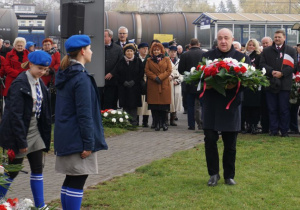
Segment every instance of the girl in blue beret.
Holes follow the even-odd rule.
[[[80,210],[83,193],[83,188],[89,174],[98,174],[97,151],[107,149],[107,145],[104,138],[104,133],[102,124],[100,102],[98,88],[94,79],[88,72],[84,65],[91,61],[92,55],[90,38],[86,35],[73,35],[65,43],[67,54],[63,59],[59,70],[56,76],[56,87],[57,93],[56,98],[55,119],[54,146],[56,157],[55,169],[59,173],[65,174],[66,176],[61,189],[61,202],[64,210]]]
[[[29,54],[28,57],[29,61],[22,64],[22,68],[23,68],[28,70],[19,74],[10,87],[8,93],[3,118],[0,125],[0,146],[6,149],[10,149],[14,151],[15,157],[13,160],[9,159],[9,164],[21,164],[25,156],[27,156],[31,169],[30,184],[34,200],[35,207],[40,208],[45,207],[43,191],[43,151],[49,151],[51,134],[51,113],[49,103],[49,95],[45,86],[40,78],[44,75],[51,62],[51,57],[46,52],[40,51],[36,51]],[[6,187],[0,186],[0,198],[5,197],[6,193],[14,179],[18,174],[18,172],[9,172]]]

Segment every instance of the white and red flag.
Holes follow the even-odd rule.
[[[286,54],[284,54],[283,63],[285,65],[287,65],[293,68],[294,68],[294,60],[290,55]]]

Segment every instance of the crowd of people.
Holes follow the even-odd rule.
[[[206,52],[206,49],[202,49],[198,39],[192,38],[186,51],[183,51],[183,47],[174,41],[161,43],[162,44],[157,46],[158,40],[153,40],[152,43],[142,43],[136,46],[128,40],[128,29],[123,26],[118,29],[118,39],[115,43],[113,40],[113,32],[109,29],[105,29],[105,52],[106,56],[105,71],[105,85],[102,97],[103,109],[109,109],[123,108],[123,99],[133,100],[125,96],[123,91],[128,92],[126,83],[133,79],[132,77],[125,80],[124,74],[121,77],[115,73],[121,70],[120,64],[125,57],[128,66],[132,66],[131,61],[127,59],[126,48],[129,43],[134,49],[133,56],[139,58],[144,67],[143,82],[135,85],[140,85],[140,90],[147,88],[144,92],[135,92],[138,96],[139,105],[132,108],[131,113],[135,119],[131,122],[135,125],[139,125],[139,116],[142,116],[142,126],[149,127],[149,116],[152,115],[152,123],[151,128],[167,130],[167,126],[176,126],[176,122],[177,118],[176,114],[183,107],[184,114],[187,114],[188,124],[187,126],[189,130],[202,129],[202,112],[203,98],[199,99],[200,92],[197,89],[197,84],[187,84],[184,80],[184,71],[190,71],[191,67],[196,67],[201,60],[202,54]],[[289,103],[289,92],[291,89],[292,79],[292,75],[300,70],[300,42],[294,50],[286,45],[285,40],[286,36],[284,30],[279,30],[275,33],[274,42],[271,37],[263,37],[261,41],[254,39],[249,39],[246,44],[241,44],[236,41],[232,42],[233,48],[244,56],[250,59],[250,64],[257,69],[265,68],[267,71],[267,75],[271,82],[271,86],[267,88],[260,88],[255,92],[249,89],[243,90],[241,113],[241,126],[239,131],[244,134],[249,133],[253,134],[264,133],[275,135],[288,136],[289,133],[295,134],[299,134],[298,121],[298,117],[299,105]],[[294,67],[289,67],[281,66],[284,53],[290,55],[294,60]],[[283,75],[275,81],[284,81],[274,90],[273,82],[278,75],[272,75],[278,71],[288,72],[287,75]],[[285,46],[279,53],[279,57],[274,60],[274,45]],[[166,61],[166,57],[170,64],[166,68],[161,65]],[[153,104],[166,106],[160,106],[163,110],[157,114],[158,108]],[[266,54],[263,50],[267,48],[271,51]],[[169,103],[169,91],[171,88],[171,99]],[[217,48],[217,39],[213,48]],[[140,70],[139,77],[134,79],[141,79]],[[168,78],[168,85],[164,80]],[[274,91],[279,95],[272,95]],[[157,122],[157,116],[161,116]],[[170,122],[168,115],[170,112]],[[129,76],[129,73],[123,73]],[[286,100],[283,100],[283,94]]]
[[[216,186],[220,178],[217,142],[221,134],[224,144],[223,166],[225,183],[234,186],[236,146],[238,132],[251,134],[266,133],[272,136],[288,137],[290,133],[299,134],[298,120],[299,104],[289,104],[293,74],[300,70],[300,42],[296,48],[287,45],[285,31],[280,29],[274,33],[274,41],[269,37],[264,37],[260,42],[255,39],[249,39],[243,50],[241,44],[235,41],[231,30],[224,28],[218,31],[216,43],[211,50],[202,49],[198,39],[193,38],[185,49],[174,41],[161,43],[158,39],[148,43],[143,42],[138,45],[128,40],[128,29],[122,25],[118,31],[118,40],[114,43],[112,30],[104,29],[105,57],[105,86],[99,89],[94,79],[85,67],[86,63],[91,62],[92,54],[90,37],[83,35],[73,35],[65,43],[67,54],[62,60],[53,39],[45,38],[42,50],[35,50],[36,44],[21,37],[15,39],[12,47],[4,46],[4,42],[0,39],[0,58],[1,95],[5,102],[0,128],[0,145],[5,149],[13,149],[16,153],[15,160],[10,160],[9,164],[20,164],[27,155],[31,169],[31,186],[36,208],[45,206],[43,195],[43,151],[49,151],[51,131],[51,123],[55,120],[54,145],[56,160],[56,171],[66,175],[61,191],[61,200],[63,209],[80,209],[84,185],[88,175],[98,173],[97,160],[97,151],[108,148],[105,142],[100,109],[122,109],[130,115],[130,123],[134,126],[139,126],[141,116],[142,127],[150,127],[156,131],[167,131],[169,126],[176,126],[177,113],[183,111],[187,116],[187,130],[204,129],[205,151],[209,177],[208,186]],[[205,58],[211,60],[228,57],[243,61],[259,69],[266,68],[266,74],[271,84],[266,88],[260,88],[254,92],[246,87],[240,92],[235,84],[227,85],[225,97],[213,89],[208,89],[200,100],[196,83],[185,83],[184,72],[188,72]],[[0,187],[0,197],[4,197],[10,185],[18,173],[8,173],[6,187]],[[225,109],[226,104],[235,97],[229,109]],[[290,62],[285,62],[287,55]],[[50,113],[55,113],[55,118]]]

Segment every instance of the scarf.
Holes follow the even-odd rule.
[[[129,62],[134,60],[135,56],[133,55],[134,56],[130,59],[125,56],[124,57],[127,64],[128,66],[129,64]]]
[[[16,51],[16,53],[19,59],[18,60],[21,64],[23,61],[23,59],[24,51],[18,52],[20,51]]]
[[[248,56],[250,56],[250,54],[254,51],[247,51],[244,53]]]
[[[161,54],[157,56],[153,55],[151,58],[154,62],[159,63],[159,61],[161,61],[163,57],[163,55]]]

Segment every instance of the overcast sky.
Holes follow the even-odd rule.
[[[216,7],[217,6],[220,4],[221,0],[212,0],[214,1],[209,1],[209,4],[213,5],[215,2]],[[232,1],[235,5],[237,8],[239,4],[238,5],[239,0],[232,0]],[[226,6],[226,0],[223,0],[223,2]]]

